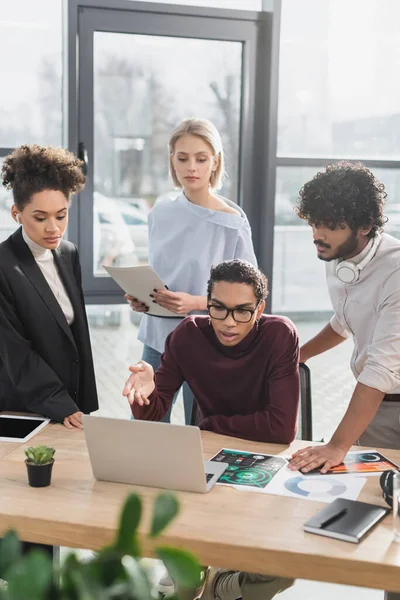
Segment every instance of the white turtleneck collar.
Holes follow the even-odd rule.
[[[53,256],[51,250],[43,247],[39,245],[32,240],[30,238],[26,233],[22,226],[22,236],[25,242],[30,249],[36,261],[37,260],[48,260],[54,257]]]
[[[29,248],[37,264],[61,308],[69,325],[74,321],[74,310],[72,304],[65,287],[61,279],[51,250],[43,247],[33,242],[22,228],[22,236]]]

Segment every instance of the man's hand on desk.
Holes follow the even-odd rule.
[[[82,421],[82,417],[83,413],[79,411],[78,411],[64,418],[64,419],[63,423],[65,427],[70,428],[74,428],[83,429]]]
[[[326,473],[330,468],[342,463],[347,451],[329,443],[325,445],[313,447],[309,446],[294,453],[289,464],[289,469],[294,470],[300,470],[304,472],[308,472],[321,466],[320,473]]]
[[[329,469],[341,463],[350,447],[360,436],[365,430],[374,417],[384,397],[384,392],[370,387],[358,382],[355,388],[346,413],[329,443],[325,445],[305,448],[298,451],[294,454],[288,468],[307,472],[321,467],[321,473],[326,473]]]
[[[155,388],[154,379],[154,372],[151,365],[143,361],[140,362],[128,368],[132,373],[125,385],[122,394],[127,397],[130,404],[136,403],[141,406],[150,404],[148,398]]]

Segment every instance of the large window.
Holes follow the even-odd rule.
[[[399,23],[400,17],[400,3],[395,0],[296,0],[283,0],[280,51],[279,117],[278,156],[299,156],[377,158],[397,158],[400,153],[400,88],[395,76],[400,67]]]
[[[273,312],[303,313],[303,317],[329,311],[331,307],[325,284],[324,267],[318,260],[312,243],[309,227],[298,219],[293,210],[301,186],[330,161],[342,158],[361,160],[385,183],[388,194],[386,212],[388,219],[386,231],[400,238],[400,89],[393,76],[400,64],[400,46],[398,32],[400,5],[396,0],[303,0],[283,0],[281,22],[277,157],[275,212]]]
[[[1,0],[0,19],[0,75],[1,87],[0,110],[0,148],[11,148],[26,143],[62,145],[62,4],[61,0]]]
[[[107,275],[102,266],[119,266],[148,263],[147,215],[156,200],[179,193],[175,189],[169,173],[168,140],[172,129],[185,117],[200,115],[210,117],[221,133],[226,153],[227,170],[229,175],[220,193],[233,200],[237,200],[239,164],[239,133],[241,98],[242,43],[106,32],[94,33],[94,182],[93,237],[94,243],[93,272],[96,277]],[[178,60],[179,72],[175,69]]]
[[[274,248],[273,307],[275,313],[312,313],[330,310],[330,303],[328,293],[324,281],[324,264],[316,259],[315,247],[312,243],[311,227],[299,220],[293,210],[301,185],[313,176],[315,169],[308,167],[297,168],[291,167],[277,167],[276,177]],[[314,291],[310,296],[310,289]],[[315,284],[322,281],[321,285]]]
[[[106,8],[87,8],[78,14],[79,42],[77,60],[78,72],[78,140],[87,149],[88,163],[87,185],[80,195],[79,208],[79,227],[73,240],[78,243],[84,260],[83,269],[85,291],[91,302],[98,303],[100,297],[117,302],[122,299],[121,290],[107,274],[103,266],[130,266],[148,263],[147,221],[149,212],[155,202],[181,193],[174,186],[169,174],[168,140],[174,127],[186,117],[207,118],[215,124],[222,136],[228,176],[221,191],[222,195],[241,204],[248,214],[261,198],[257,197],[260,187],[254,183],[254,107],[256,103],[256,90],[264,91],[263,83],[256,85],[257,53],[263,51],[263,64],[268,64],[270,38],[261,34],[267,30],[268,21],[248,12],[240,13],[230,10],[222,12],[198,8],[199,14],[178,6],[165,13],[137,10],[134,1],[126,12]]]
[[[1,84],[0,107],[0,173],[3,159],[14,147],[27,143],[62,145],[62,41],[61,0],[17,0],[0,0],[0,78]],[[0,242],[4,240],[14,231],[16,224],[11,217],[12,193],[0,186]]]
[[[170,4],[197,7],[205,7],[229,9],[258,11],[262,11],[262,6],[263,0],[145,0],[148,2],[161,2],[166,4]]]
[[[333,312],[325,281],[325,264],[318,260],[309,226],[298,219],[293,210],[301,187],[329,162],[341,159],[359,160],[366,164],[385,185],[388,193],[386,211],[388,221],[384,230],[400,239],[400,89],[394,76],[400,66],[400,50],[399,33],[400,3],[395,0],[282,0],[280,47],[277,154],[276,165],[274,248],[272,303],[273,312],[286,314],[295,321],[302,344],[322,329]],[[328,353],[311,360],[315,439],[328,438],[342,417],[354,387],[354,381],[348,365],[353,345],[349,340]]]
[[[0,185],[0,242],[4,241],[14,230],[16,226],[15,222],[11,216],[12,196],[11,192]],[[2,160],[0,157],[0,174],[1,172],[2,164]]]

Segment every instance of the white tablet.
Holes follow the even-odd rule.
[[[26,442],[35,435],[51,421],[43,417],[34,416],[4,415],[0,415],[0,442]]]

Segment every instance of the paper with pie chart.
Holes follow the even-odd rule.
[[[284,457],[263,454],[253,453],[230,449],[223,448],[210,460],[220,462],[227,462],[229,465],[226,470],[220,477],[217,484],[235,486],[246,488],[250,488],[255,491],[262,491],[268,486],[279,471],[289,463]]]
[[[317,501],[329,503],[338,497],[353,500],[357,499],[367,479],[356,475],[337,475],[328,477],[320,474],[310,475],[305,476],[298,471],[292,471],[285,466],[263,492],[265,493]]]

